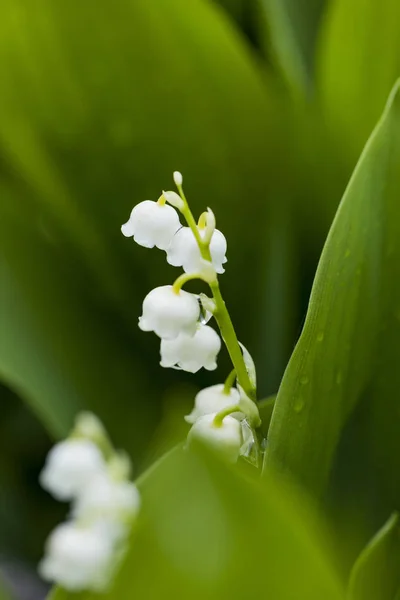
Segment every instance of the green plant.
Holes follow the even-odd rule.
[[[337,598],[395,600],[400,593],[398,517],[400,495],[399,460],[400,255],[400,100],[396,80],[399,76],[399,8],[395,0],[337,0],[306,2],[259,0],[209,2],[205,0],[116,0],[111,8],[106,2],[40,0],[34,7],[24,0],[3,2],[1,9],[0,188],[0,374],[3,381],[26,403],[54,440],[67,435],[79,410],[92,410],[104,421],[114,442],[128,451],[141,473],[137,482],[143,500],[125,559],[107,595],[110,599],[130,597],[210,597]],[[229,243],[229,261],[222,288],[231,318],[257,366],[257,405],[262,422],[254,438],[264,450],[262,469],[241,459],[237,466],[226,466],[205,449],[183,451],[180,444],[188,432],[183,420],[198,389],[216,381],[201,374],[194,379],[158,368],[154,339],[139,332],[136,321],[144,294],[167,279],[165,262],[123,240],[118,228],[133,204],[155,194],[176,167],[182,168],[192,208],[211,206]],[[10,473],[16,459],[13,408],[3,416],[1,482],[9,497],[21,497],[26,486]],[[252,403],[256,396],[231,329],[227,341],[240,383]],[[32,524],[30,510],[20,507],[20,539]],[[306,308],[315,267],[325,238],[303,327],[297,340]],[[229,373],[228,356],[221,353],[220,368]],[[1,399],[12,408],[17,400],[4,392]],[[55,598],[70,597],[67,591],[55,590]],[[39,526],[42,537],[51,527],[48,522]],[[0,526],[8,520],[0,511]]]

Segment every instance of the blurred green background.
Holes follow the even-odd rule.
[[[191,375],[159,368],[157,339],[136,328],[143,298],[152,287],[171,282],[177,274],[160,251],[149,252],[121,236],[120,228],[136,202],[158,198],[162,189],[172,189],[172,170],[183,171],[186,193],[196,214],[211,206],[228,241],[228,265],[221,284],[240,339],[253,354],[257,366],[260,398],[276,392],[286,364],[300,332],[319,255],[336,208],[361,151],[400,72],[400,5],[397,0],[126,0],[34,0],[0,0],[0,401],[0,559],[33,565],[41,554],[44,537],[63,512],[38,487],[37,476],[52,440],[67,432],[78,409],[93,409],[106,424],[115,443],[131,453],[137,473],[186,430],[181,421],[198,387],[222,381],[230,367],[226,355],[221,356],[219,372]],[[327,505],[335,498],[344,529],[357,512],[361,533],[345,541],[344,572],[364,542],[394,506],[390,493],[358,507],[359,498],[371,497],[372,464],[359,469],[359,459],[365,460],[364,416],[356,417],[342,441],[337,462],[348,466],[333,478]]]

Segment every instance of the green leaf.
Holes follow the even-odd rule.
[[[282,71],[285,78],[294,90],[303,93],[308,92],[313,83],[314,53],[314,47],[320,19],[326,0],[257,0],[265,20],[260,19],[260,26],[264,25],[265,45],[272,48],[272,54]]]
[[[123,600],[136,597],[147,598],[170,598],[177,597],[195,599],[211,598],[215,600],[253,598],[260,596],[290,600],[300,597],[310,600],[343,600],[343,592],[329,561],[320,532],[316,530],[314,519],[293,489],[287,490],[271,479],[263,484],[245,479],[207,455],[186,452],[178,448],[162,459],[139,482],[143,499],[142,511],[132,537],[131,547],[113,587],[104,598],[108,600]],[[68,600],[73,595],[55,594],[52,600]],[[85,594],[81,600],[95,598],[90,594]]]
[[[395,600],[395,594],[400,584],[400,537],[399,518],[398,514],[393,514],[364,549],[355,563],[351,573],[348,592],[350,600]]]
[[[321,96],[327,119],[341,147],[341,152],[352,161],[356,159],[375,122],[378,118],[386,98],[396,79],[400,74],[400,4],[395,0],[332,0],[321,34],[318,56],[318,75]]]
[[[390,97],[383,115],[366,146],[342,200],[324,248],[316,275],[304,328],[289,363],[279,390],[271,423],[265,465],[290,473],[305,484],[309,490],[318,495],[325,489],[337,445],[345,423],[359,400],[367,391],[380,418],[370,423],[374,427],[371,443],[384,448],[381,452],[397,449],[392,461],[390,475],[397,472],[392,467],[398,456],[398,412],[393,405],[399,386],[398,362],[400,358],[400,332],[398,314],[400,303],[400,206],[398,200],[400,193],[400,101],[397,84]],[[376,436],[377,423],[382,424],[380,436]],[[390,420],[393,424],[385,431],[383,423],[387,426]],[[383,410],[382,402],[392,409]]]
[[[244,13],[245,9],[245,0],[214,0],[216,4],[217,4],[224,8],[239,25],[243,18]]]
[[[154,417],[166,388],[174,376],[158,367],[157,340],[142,334],[136,326],[143,296],[152,288],[175,277],[175,270],[167,272],[163,254],[146,252],[121,236],[120,227],[136,201],[158,196],[162,187],[167,187],[174,169],[181,168],[195,209],[211,204],[230,239],[239,241],[230,245],[232,265],[246,247],[251,260],[255,230],[243,196],[252,197],[260,209],[259,232],[265,228],[265,139],[271,140],[271,125],[276,119],[264,84],[245,46],[221,13],[205,2],[174,0],[116,0],[111,9],[108,3],[42,0],[34,6],[20,0],[10,0],[2,4],[0,26],[0,79],[3,92],[0,98],[1,189],[0,224],[0,297],[0,376],[27,400],[54,435],[62,435],[69,429],[74,413],[81,407],[94,409],[113,431],[118,431],[118,443],[136,453],[142,450],[154,427]],[[239,309],[252,273],[244,273],[241,289],[237,291],[235,271],[225,280]]]

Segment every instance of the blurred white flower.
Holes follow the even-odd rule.
[[[125,237],[132,237],[140,245],[149,248],[157,247],[165,251],[169,246],[174,235],[180,227],[179,217],[175,209],[166,204],[160,204],[151,200],[147,200],[140,203],[133,208],[128,222],[121,226],[121,231]]]
[[[76,591],[86,590],[103,591],[106,587],[114,573],[114,569],[124,552],[131,524],[140,509],[140,495],[135,485],[128,480],[130,469],[130,460],[124,452],[115,452],[101,422],[92,413],[81,413],[76,420],[73,435],[87,436],[96,440],[99,446],[90,439],[83,437],[73,437],[55,445],[49,453],[45,466],[40,476],[40,483],[57,498],[64,500],[72,500],[71,520],[56,527],[47,540],[44,557],[39,566],[39,572],[44,579],[58,584],[67,590]],[[107,461],[99,449],[106,448]]]
[[[181,289],[176,293],[171,285],[154,288],[145,298],[143,304],[143,313],[139,320],[139,327],[144,331],[154,331],[157,335],[163,339],[172,340],[178,337],[179,334],[184,333],[188,335],[194,335],[200,314],[200,308],[198,300],[196,296]]]
[[[43,488],[50,492],[54,497],[60,500],[70,500],[76,497],[92,478],[105,472],[106,464],[100,451],[96,445],[89,440],[83,439],[69,439],[55,445],[50,451],[47,457],[45,465],[40,475],[40,482]]]
[[[138,489],[132,482],[126,481],[116,481],[110,477],[109,473],[105,473],[93,478],[78,497],[74,506],[73,515],[80,520],[86,521],[95,519],[110,520],[116,519],[122,521],[131,518],[136,515],[140,507],[140,495]]]
[[[216,414],[215,413],[202,416],[196,420],[189,432],[187,440],[189,446],[193,444],[199,443],[203,444],[218,453],[220,457],[228,462],[235,463],[239,456],[242,443],[241,426],[238,420],[229,415],[225,416],[221,424],[216,425],[214,421]]]
[[[213,370],[217,368],[217,364],[216,359],[221,347],[221,339],[214,329],[206,325],[199,325],[194,335],[190,337],[188,335],[182,334],[173,340],[162,339],[160,349],[161,359],[160,364],[164,367],[179,367],[187,372],[195,373],[203,367],[208,370]]]
[[[167,262],[172,265],[178,267],[182,266],[186,273],[195,273],[201,271],[201,257],[200,250],[193,233],[189,227],[181,227],[173,237],[170,245],[167,250]],[[227,244],[225,236],[216,228],[210,241],[210,250],[212,262],[216,272],[220,274],[225,271],[222,265],[227,262],[226,254]],[[199,229],[200,236],[203,237],[206,233],[206,229]]]
[[[93,528],[83,528],[72,522],[59,525],[54,530],[46,542],[46,555],[39,565],[39,571],[44,580],[56,583],[69,590],[74,591],[88,590],[99,591],[105,588],[111,575],[113,565],[114,551],[112,540],[99,529]]]
[[[224,384],[218,384],[199,391],[195,398],[195,405],[190,415],[186,416],[185,420],[189,423],[193,424],[199,418],[208,414],[217,413],[226,408],[239,404],[240,396],[238,389],[232,387],[227,395],[224,390]]]

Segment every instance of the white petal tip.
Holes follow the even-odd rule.
[[[129,224],[129,223],[130,222],[126,223],[121,226],[121,230],[122,234],[126,237],[131,237],[133,236],[133,232]]]
[[[211,363],[207,365],[206,364],[204,368],[209,371],[212,371],[217,369],[217,363],[215,362],[216,363]]]

